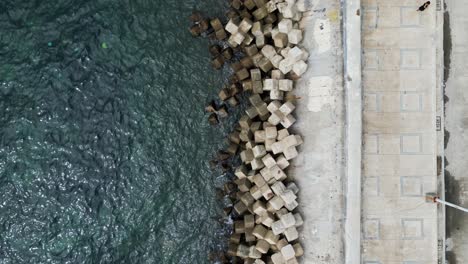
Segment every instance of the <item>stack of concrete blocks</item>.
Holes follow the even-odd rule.
[[[295,107],[291,94],[294,89],[294,81],[307,71],[306,62],[309,54],[299,46],[303,38],[303,31],[299,26],[299,22],[302,18],[302,12],[306,11],[306,0],[231,0],[231,5],[238,15],[231,15],[224,29],[228,32],[228,44],[234,48],[240,48],[246,57],[242,60],[250,62],[235,68],[237,79],[242,82],[245,91],[250,92],[249,100],[250,104],[239,121],[238,129],[229,135],[231,154],[239,149],[242,164],[235,169],[236,183],[238,188],[237,199],[234,204],[234,233],[231,237],[228,252],[231,256],[244,259],[245,263],[258,263],[289,264],[298,263],[298,258],[303,255],[303,249],[298,242],[299,234],[298,229],[303,223],[301,215],[296,212],[298,207],[297,194],[299,190],[295,183],[288,177],[286,172],[291,160],[299,155],[297,149],[303,142],[301,136],[288,131],[296,120],[293,114]]]

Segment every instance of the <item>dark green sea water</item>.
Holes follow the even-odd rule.
[[[222,227],[215,218],[221,214],[222,208],[214,192],[218,174],[210,170],[207,162],[222,144],[223,134],[229,130],[227,123],[217,128],[211,128],[203,111],[204,105],[216,95],[228,73],[216,72],[209,67],[208,40],[192,38],[188,31],[189,23],[188,17],[193,9],[205,10],[208,15],[222,15],[227,1],[209,0],[2,0],[0,6],[0,263],[208,263],[207,254],[222,243],[219,233]]]

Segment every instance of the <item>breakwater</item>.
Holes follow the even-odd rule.
[[[295,109],[294,82],[307,70],[308,52],[299,46],[304,32],[298,25],[306,8],[306,1],[285,0],[230,0],[230,9],[224,18],[215,18],[207,19],[195,12],[191,18],[193,24],[190,30],[193,36],[203,35],[217,41],[210,47],[213,68],[221,69],[225,64],[229,64],[233,72],[228,85],[220,90],[217,100],[209,103],[206,108],[210,124],[216,125],[229,115],[229,109],[235,108],[243,98],[247,98],[247,106],[235,127],[228,137],[228,146],[218,154],[219,162],[225,171],[231,170],[225,161],[231,157],[240,159],[240,163],[232,167],[232,180],[224,185],[224,193],[231,199],[224,212],[233,220],[226,254],[219,256],[219,261],[237,263],[296,263],[303,254],[303,248],[298,241],[300,228],[304,221],[297,211],[298,206],[297,195],[299,188],[287,175],[287,169],[290,163],[298,154],[297,148],[303,143],[301,136],[294,133],[291,129],[296,121],[293,113]]]

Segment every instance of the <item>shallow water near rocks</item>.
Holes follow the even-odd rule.
[[[203,109],[206,103],[215,96],[229,74],[211,69],[209,64],[208,41],[192,38],[188,31],[189,23],[188,17],[195,8],[211,15],[222,15],[227,1],[125,0],[56,0],[50,1],[2,0],[0,6],[0,263],[208,263],[207,254],[221,245],[220,231],[222,227],[217,219],[223,210],[213,188],[219,175],[211,171],[207,162],[220,147],[233,119],[216,128],[210,127]]]

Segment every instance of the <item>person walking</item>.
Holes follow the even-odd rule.
[[[422,6],[419,7],[417,11],[423,11],[430,5],[430,1],[425,2]]]

